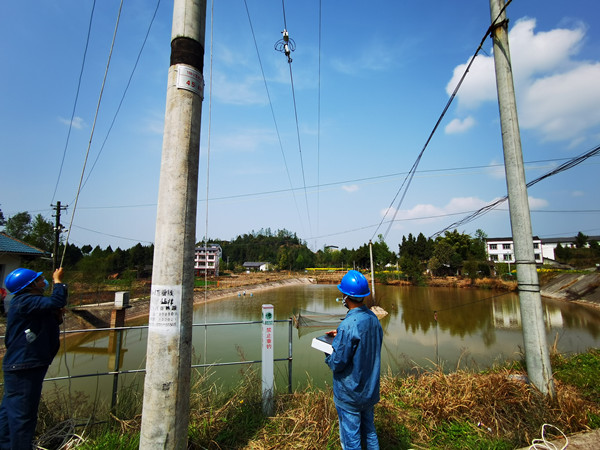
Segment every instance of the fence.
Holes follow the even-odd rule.
[[[76,379],[90,377],[113,376],[113,384],[111,396],[111,411],[116,408],[119,375],[125,374],[146,373],[145,369],[120,370],[122,337],[124,331],[139,329],[148,329],[148,325],[142,326],[129,326],[106,328],[85,329],[75,330],[65,330],[61,334],[91,333],[98,332],[111,332],[109,339],[114,339],[113,344],[109,343],[109,348],[114,348],[115,366],[114,370],[110,371],[85,374],[71,375],[45,378],[44,382]],[[275,323],[288,323],[288,356],[284,358],[273,358],[273,362],[288,361],[288,392],[292,394],[292,363],[293,359],[292,348],[293,324],[291,319],[274,320]],[[220,366],[247,365],[259,363],[263,363],[263,359],[259,360],[239,361],[200,364],[192,364],[190,368],[207,368]],[[193,324],[192,327],[206,327],[262,324],[262,321],[245,321],[241,322],[229,322],[213,323]]]

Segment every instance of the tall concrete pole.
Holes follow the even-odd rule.
[[[187,449],[187,430],[188,426],[194,279],[194,262],[201,113],[204,83],[202,74],[203,68],[206,10],[206,0],[174,0],[170,66],[168,76],[165,121],[158,200],[148,336],[146,372],[140,443],[139,449]]]
[[[496,76],[503,144],[511,226],[514,245],[525,353],[528,376],[531,382],[544,394],[554,396],[555,392],[545,330],[539,283],[534,253],[531,222],[520,137],[510,55],[507,20],[503,10],[505,0],[490,0],[491,20],[499,19],[492,32]]]

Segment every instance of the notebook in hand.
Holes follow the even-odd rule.
[[[333,351],[332,344],[334,337],[326,334],[324,335],[313,338],[311,346],[316,349],[324,352],[330,355]]]

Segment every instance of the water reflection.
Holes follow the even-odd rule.
[[[502,361],[520,359],[523,347],[518,296],[512,293],[452,288],[426,288],[377,286],[378,302],[388,313],[381,321],[384,332],[382,371],[397,373],[417,367],[430,367],[439,362],[446,371],[466,366],[484,368]],[[343,315],[347,310],[334,300],[339,296],[335,286],[319,285],[301,285],[286,287],[234,297],[199,305],[194,309],[194,324],[260,320],[262,304],[273,304],[277,320],[290,318],[297,309]],[[584,351],[591,347],[600,347],[600,310],[560,301],[544,299],[543,305],[548,341],[564,353]],[[257,360],[261,358],[260,344],[261,338],[260,323],[243,325],[211,327],[195,326],[193,332],[193,357],[195,363],[205,363]],[[106,373],[116,367],[117,335],[103,332],[71,337],[51,367],[48,376],[78,375],[88,373]],[[308,381],[317,386],[323,386],[331,382],[331,374],[324,362],[324,355],[310,347],[312,339],[333,326],[293,329],[293,387],[304,387]],[[145,366],[147,329],[136,329],[123,333],[118,365],[125,370],[138,370]],[[113,381],[110,375],[101,379],[85,378],[72,381],[74,390],[110,393]],[[275,358],[286,358],[288,350],[288,323],[275,323]],[[211,379],[231,386],[246,368],[234,366],[216,368]],[[285,390],[287,386],[287,363],[275,363],[277,389]],[[119,384],[136,382],[141,384],[142,375],[126,375],[119,378]]]

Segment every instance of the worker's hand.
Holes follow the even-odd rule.
[[[57,269],[56,269],[53,274],[53,282],[56,283],[62,283],[63,268],[61,267]]]
[[[325,333],[325,334],[329,336],[334,337],[337,335],[337,330],[332,330]]]

